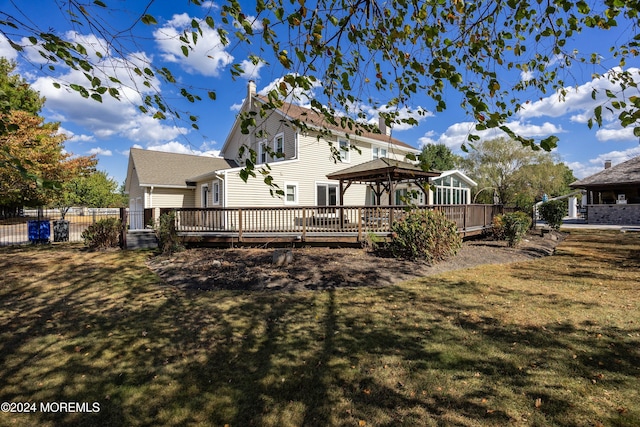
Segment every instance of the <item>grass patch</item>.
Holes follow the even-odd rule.
[[[282,426],[549,425],[572,426],[597,425],[640,426],[640,237],[634,234],[575,231],[558,248],[556,256],[504,266],[484,266],[381,288],[289,293],[182,292],[163,284],[143,265],[150,252],[89,253],[79,246],[0,248],[0,402],[99,402],[99,413],[1,413],[0,425],[123,425]]]

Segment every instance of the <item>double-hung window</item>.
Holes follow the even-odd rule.
[[[264,164],[268,162],[268,157],[267,142],[265,141],[261,141],[259,146],[258,161],[260,164]]]
[[[284,134],[278,134],[274,139],[273,145],[274,157],[274,161],[284,160]]]
[[[298,183],[292,182],[285,182],[285,199],[284,201],[286,205],[298,204]]]
[[[344,139],[339,139],[339,146],[340,160],[344,163],[349,163],[350,161],[350,144],[348,140]]]
[[[220,181],[217,180],[213,182],[213,188],[212,192],[213,202],[214,205],[219,205],[220,203]]]
[[[387,156],[387,149],[377,147],[373,147],[372,152],[372,159],[375,160],[381,158],[386,158]]]

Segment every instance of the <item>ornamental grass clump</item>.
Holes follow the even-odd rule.
[[[455,223],[447,219],[442,211],[421,211],[415,210],[409,212],[401,219],[391,226],[392,236],[388,248],[395,257],[413,260],[424,260],[431,264],[455,255],[461,247],[462,241]]]

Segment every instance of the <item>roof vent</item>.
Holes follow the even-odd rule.
[[[605,160],[604,165],[604,169],[608,169],[611,168],[612,164],[611,160]]]

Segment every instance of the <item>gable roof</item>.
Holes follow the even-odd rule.
[[[129,183],[129,174],[133,172],[132,167],[138,177],[139,185],[144,187],[153,186],[187,188],[189,179],[194,176],[204,174],[215,170],[231,168],[236,166],[235,162],[223,158],[173,153],[131,148],[130,155],[129,170],[127,179]]]
[[[470,186],[474,187],[477,186],[477,183],[461,171],[457,169],[453,169],[453,170],[442,171],[438,179],[453,175],[457,177],[459,179],[465,182]]]
[[[365,139],[382,144],[391,144],[409,151],[419,152],[419,149],[397,139],[383,133],[379,133],[363,130],[361,135],[357,135],[349,130],[333,124],[327,121],[325,117],[311,109],[303,107],[284,101],[282,107],[272,110],[288,121],[298,120],[306,123],[309,128],[318,130],[327,129],[342,134],[348,134],[352,137],[356,138]],[[264,104],[269,103],[268,97],[254,94],[249,94],[245,99],[241,111],[252,106],[251,102],[255,100]],[[221,151],[224,153],[231,139],[232,135],[240,125],[239,120],[239,116],[236,116],[234,123],[224,143]]]
[[[609,187],[614,186],[640,184],[640,156],[638,156],[615,166],[605,169],[595,174],[578,181],[571,183],[569,187],[576,188],[601,187]]]
[[[375,140],[384,143],[391,143],[397,146],[412,150],[418,149],[404,142],[383,133],[377,133],[362,129],[361,135],[356,135],[354,130],[351,134],[349,130],[328,121],[325,116],[311,109],[286,102],[284,102],[282,107],[275,110],[290,120],[298,120],[306,123],[309,127],[319,129],[325,128],[329,130],[344,133],[349,133],[355,137],[360,137]],[[263,96],[256,96],[256,99],[264,103],[269,103],[268,98]]]

